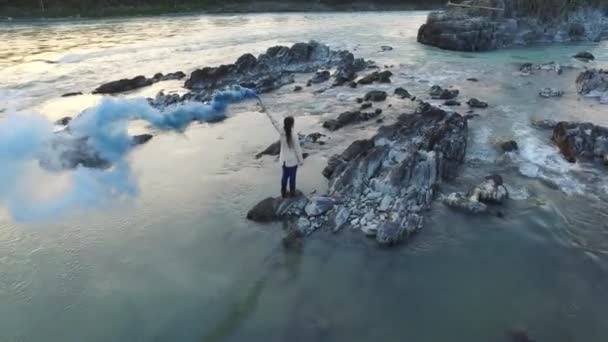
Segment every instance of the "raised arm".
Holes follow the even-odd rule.
[[[279,122],[268,112],[263,104],[259,98],[258,99],[258,100],[261,106],[262,110],[268,117],[275,128],[279,134],[283,134],[283,131],[281,127]]]

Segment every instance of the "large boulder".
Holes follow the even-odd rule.
[[[578,93],[585,96],[590,97],[597,97],[601,98],[608,95],[608,71],[600,69],[591,69],[580,73],[576,80],[576,85]]]
[[[133,90],[148,86],[154,83],[154,81],[145,77],[140,75],[131,79],[123,79],[106,83],[101,85],[93,91],[93,94],[112,94],[124,92]]]
[[[484,51],[518,45],[525,45],[552,42],[585,41],[597,41],[608,34],[608,22],[602,10],[589,7],[585,8],[579,7],[572,10],[565,10],[561,9],[554,14],[525,5],[525,1],[509,0],[469,0],[461,3],[471,7],[450,6],[444,11],[430,13],[425,24],[421,26],[418,32],[418,42],[444,49],[462,51]],[[553,10],[559,7],[547,2],[538,6],[545,6]],[[493,10],[487,8],[495,8],[503,10]]]
[[[247,214],[246,218],[252,221],[265,223],[266,222],[271,222],[292,217],[297,217],[303,215],[305,208],[309,202],[308,198],[298,191],[295,197],[281,198],[283,197],[269,197],[261,201],[252,208]]]
[[[597,159],[605,163],[608,162],[608,128],[595,125],[591,123],[565,122],[560,122],[554,127],[552,139],[557,145],[565,159],[572,163],[576,162],[579,157],[590,159]]]

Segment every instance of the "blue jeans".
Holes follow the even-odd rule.
[[[281,193],[284,197],[285,196],[287,192],[287,183],[289,180],[289,185],[290,191],[291,193],[295,193],[296,187],[296,180],[297,166],[289,167],[285,166],[285,164],[283,164],[283,170],[281,184]]]

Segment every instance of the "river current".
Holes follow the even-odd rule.
[[[583,64],[570,57],[583,49],[596,55],[594,66],[608,67],[608,43],[539,46],[473,54],[439,50],[416,43],[417,28],[425,21],[426,12],[363,13],[194,15],[116,19],[0,23],[0,115],[37,113],[51,120],[76,115],[102,98],[89,92],[102,83],[120,78],[183,70],[187,74],[198,67],[229,63],[245,52],[258,54],[273,45],[316,40],[376,62],[394,72],[392,85],[367,86],[391,92],[398,85],[425,99],[432,84],[460,89],[463,102],[473,96],[491,104],[469,123],[469,147],[460,178],[442,186],[441,192],[463,191],[489,173],[501,173],[512,197],[501,209],[505,217],[465,215],[435,203],[421,232],[404,245],[389,250],[381,249],[358,232],[316,233],[307,239],[301,252],[283,251],[281,224],[259,225],[244,220],[247,210],[264,197],[277,195],[280,170],[274,159],[253,157],[277,138],[271,125],[249,100],[230,107],[227,120],[212,124],[193,124],[182,134],[156,132],[155,138],[128,156],[139,189],[137,195],[94,207],[74,207],[51,218],[24,222],[12,218],[8,210],[0,209],[0,341],[507,341],[509,330],[524,329],[535,341],[604,342],[608,337],[608,176],[604,166],[587,163],[567,164],[550,141],[550,132],[531,127],[535,119],[576,120],[608,125],[608,106],[577,96],[574,81]],[[273,115],[295,115],[296,129],[306,134],[321,130],[320,122],[352,107],[365,89],[335,88],[313,95],[316,85],[296,94],[289,85],[262,98]],[[328,144],[314,150],[299,174],[299,187],[306,192],[327,190],[321,171],[329,156],[344,149],[351,141],[373,135],[377,123],[349,127],[329,135]],[[32,172],[26,182],[42,197],[63,191],[61,177]],[[524,77],[517,72],[519,63],[552,61],[577,67],[560,75],[546,70]],[[181,81],[165,81],[121,97],[153,96],[158,90],[181,91]],[[502,161],[495,142],[516,139],[521,151],[511,162]],[[387,123],[413,106],[391,97],[382,107]],[[547,86],[566,91],[562,99],[541,99],[537,92]],[[84,91],[82,96],[60,98],[61,93]],[[310,75],[298,75],[295,82],[302,85]],[[134,124],[132,131],[148,131],[147,126]],[[381,45],[393,46],[393,51],[382,51]],[[468,107],[455,108],[464,115]]]

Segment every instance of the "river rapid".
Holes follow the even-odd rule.
[[[0,209],[0,341],[508,341],[509,330],[525,329],[535,341],[602,342],[608,338],[608,173],[604,166],[589,163],[567,164],[550,140],[550,132],[531,127],[533,119],[589,121],[608,126],[608,106],[577,96],[574,81],[580,69],[519,75],[518,64],[551,62],[584,67],[570,56],[585,49],[596,55],[594,66],[608,67],[608,44],[548,45],[472,54],[439,50],[416,43],[416,31],[426,18],[426,12],[364,12],[227,15],[193,15],[120,19],[0,23],[0,115],[38,113],[51,120],[76,115],[102,98],[89,92],[100,84],[121,78],[182,70],[188,74],[197,67],[230,63],[243,53],[259,54],[274,45],[316,40],[376,62],[394,72],[392,83],[355,89],[338,87],[313,95],[322,84],[294,94],[290,85],[262,97],[272,114],[296,116],[296,129],[303,133],[323,132],[319,123],[357,105],[355,101],[367,88],[391,91],[399,85],[425,100],[431,85],[460,88],[462,102],[473,96],[491,104],[470,122],[467,160],[458,179],[441,187],[441,192],[464,191],[490,173],[501,173],[512,197],[501,209],[505,217],[465,215],[436,202],[427,216],[424,229],[409,242],[392,249],[381,249],[358,232],[316,233],[306,239],[302,251],[283,251],[281,224],[260,225],[245,221],[246,212],[262,198],[277,195],[280,170],[274,159],[253,157],[277,138],[272,126],[251,100],[230,107],[227,119],[217,124],[192,124],[183,134],[155,132],[155,138],[128,156],[139,190],[135,197],[119,198],[95,207],[75,207],[50,218],[25,222],[13,219],[8,210]],[[314,150],[299,173],[299,188],[306,192],[324,192],[327,185],[320,172],[331,155],[345,149],[353,140],[373,136],[378,123],[351,126],[328,135],[328,143]],[[33,172],[25,179],[41,198],[63,191],[60,176]],[[386,123],[414,107],[411,103],[391,97],[381,105]],[[165,81],[121,97],[153,96],[160,90],[182,92],[182,81]],[[495,146],[496,141],[516,139],[521,151],[512,161],[504,162]],[[567,93],[559,100],[539,98],[538,91],[546,86],[562,89]],[[133,123],[132,131],[150,131],[145,125]],[[311,75],[297,75],[296,84],[304,84]],[[76,91],[86,95],[63,98],[59,95]],[[391,45],[394,50],[382,52],[380,45]],[[465,115],[467,105],[454,109]]]

